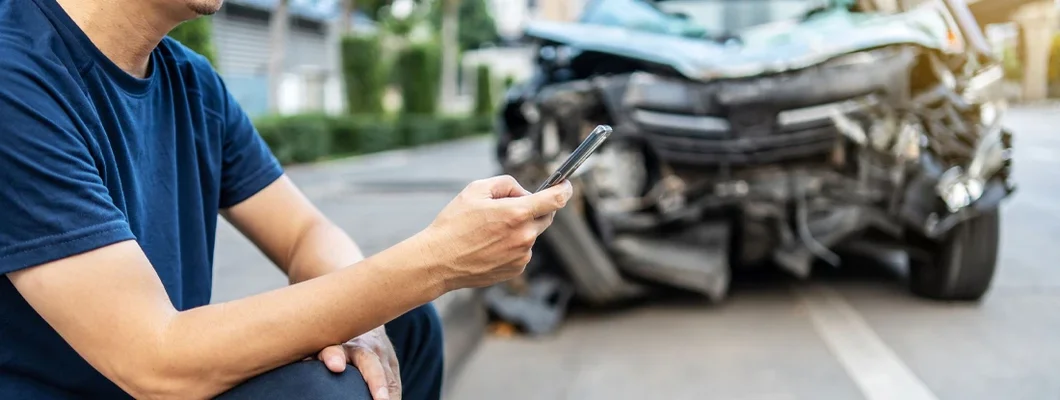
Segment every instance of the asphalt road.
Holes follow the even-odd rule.
[[[664,299],[612,310],[576,312],[555,336],[541,339],[491,338],[477,351],[449,394],[451,399],[769,399],[1060,400],[1060,239],[1060,106],[1035,106],[1011,110],[1007,123],[1016,133],[1016,175],[1020,185],[1018,195],[1004,206],[1001,262],[993,289],[979,305],[948,304],[915,299],[905,291],[901,260],[859,263],[841,271],[827,271],[804,283],[781,276],[743,277],[735,282],[733,296],[723,304],[711,306],[688,298]],[[296,181],[371,254],[421,229],[468,180],[493,174],[487,142],[467,141],[433,148],[291,170]],[[218,245],[215,301],[243,296],[283,285],[283,277],[228,227],[222,224]]]

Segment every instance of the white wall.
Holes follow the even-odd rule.
[[[528,79],[533,74],[533,49],[528,47],[513,48],[512,47],[482,49],[465,52],[462,59],[461,70],[463,77],[457,98],[449,99],[441,105],[443,112],[456,113],[469,111],[473,105],[477,82],[477,67],[484,64],[489,66],[493,79],[494,99],[498,101],[503,97],[503,82],[506,76],[512,76],[517,81]]]
[[[490,3],[492,15],[494,19],[499,33],[502,37],[509,38],[514,38],[520,36],[525,23],[530,19],[529,0],[492,0]]]

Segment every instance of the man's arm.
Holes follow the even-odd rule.
[[[525,267],[534,238],[549,224],[537,218],[564,205],[571,188],[567,187],[525,197],[512,179],[497,179],[475,183],[450,204],[427,229],[405,241],[351,267],[273,291],[235,301],[179,311],[173,306],[156,272],[132,235],[125,217],[114,204],[86,142],[67,111],[73,109],[56,85],[79,86],[49,64],[11,56],[0,61],[0,198],[5,227],[0,232],[0,268],[29,305],[94,368],[137,398],[209,398],[257,374],[311,355],[325,347],[355,337],[453,289],[508,280]],[[222,195],[222,203],[230,207],[241,202],[265,179],[262,174],[229,174],[231,189]]]
[[[250,198],[222,212],[223,216],[254,243],[269,259],[285,272],[293,284],[314,278],[353,264],[363,259],[363,253],[349,235],[335,225],[313,205],[285,175]]]
[[[13,284],[27,300],[84,358],[125,390],[140,398],[171,394],[194,397],[214,395],[251,376],[316,353],[323,348],[361,334],[418,305],[432,300],[445,290],[436,267],[425,263],[439,258],[424,253],[423,243],[413,239],[328,279],[310,280],[302,284],[228,303],[207,306],[180,313],[175,310],[151,265],[135,242],[129,241],[8,274]],[[275,189],[261,192],[266,200]],[[253,205],[261,196],[243,202]],[[328,260],[337,264],[346,260]]]
[[[326,278],[316,279],[236,301],[206,306],[179,313],[173,308],[158,277],[137,244],[130,241],[9,274],[10,279],[27,301],[91,364],[133,396],[150,398],[162,395],[177,395],[195,398],[213,396],[250,377],[313,354],[327,346],[355,337],[418,305],[432,300],[444,292],[444,285],[432,272],[438,270],[422,261],[431,258],[414,239]]]
[[[503,199],[524,191],[509,177],[475,182],[442,212],[434,224],[422,233],[347,268],[280,289],[233,301],[176,312],[145,255],[133,241],[126,241],[48,263],[8,273],[9,279],[33,308],[97,370],[137,398],[210,398],[257,374],[311,355],[327,346],[356,337],[413,308],[437,298],[446,291],[463,287],[484,286],[508,279],[521,272],[530,258],[529,250],[537,236],[552,222],[543,217],[565,205],[572,189],[565,184],[538,194]]]
[[[284,176],[246,200],[222,212],[223,216],[248,238],[287,274],[290,283],[295,284],[333,272],[362,260],[363,254],[352,238],[321,213],[287,177]],[[376,400],[401,397],[401,381],[397,356],[382,324],[367,334],[341,342],[320,350],[317,356],[333,373],[343,372],[350,362],[360,371]],[[274,210],[285,210],[281,214]]]

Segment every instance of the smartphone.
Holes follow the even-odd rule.
[[[543,182],[537,190],[539,192],[557,184],[569,178],[593,152],[597,150],[602,143],[610,136],[613,130],[609,125],[598,125],[561,165],[556,171]]]

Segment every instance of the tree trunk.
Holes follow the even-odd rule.
[[[457,94],[457,81],[459,48],[458,27],[458,12],[460,0],[443,0],[443,12],[441,29],[442,51],[442,65],[440,99],[440,104],[450,104]]]
[[[340,24],[341,31],[344,36],[350,32],[353,26],[353,22],[352,13],[354,12],[356,4],[356,0],[341,0],[342,5],[341,9]]]
[[[268,65],[268,101],[270,110],[274,113],[279,112],[280,87],[284,71],[284,67],[286,51],[286,42],[289,23],[289,0],[279,0],[275,9],[270,19],[270,50]]]

